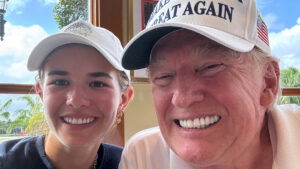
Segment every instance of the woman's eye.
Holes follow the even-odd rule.
[[[51,84],[58,86],[64,86],[69,85],[69,82],[67,80],[63,80],[59,79],[58,80],[54,80]]]
[[[102,82],[98,81],[95,81],[90,83],[89,82],[89,86],[93,88],[98,88],[107,87],[108,85]]]

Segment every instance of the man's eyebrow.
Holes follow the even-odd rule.
[[[93,77],[107,77],[111,79],[113,78],[107,73],[103,72],[93,72],[88,74]]]
[[[48,74],[48,76],[55,75],[61,75],[62,76],[70,74],[69,73],[65,71],[59,70],[53,70],[55,71],[50,71]]]

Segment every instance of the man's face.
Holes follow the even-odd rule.
[[[264,84],[262,71],[258,68],[253,59],[249,54],[241,54],[240,59],[236,56],[229,56],[229,50],[197,34],[185,30],[181,30],[170,34],[159,42],[154,48],[152,54],[149,68],[154,102],[161,131],[167,143],[176,154],[193,165],[198,166],[205,166],[216,165],[229,159],[241,156],[243,152],[250,150],[259,142],[259,137],[264,120],[265,107],[260,104],[261,93],[264,89]]]

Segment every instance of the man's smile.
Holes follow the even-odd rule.
[[[211,116],[206,116],[192,119],[184,120],[178,120],[180,119],[175,120],[175,123],[179,126],[183,128],[192,129],[203,129],[208,127],[220,121],[221,117],[218,115],[209,115]]]

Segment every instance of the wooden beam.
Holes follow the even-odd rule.
[[[33,85],[29,84],[13,84],[4,83],[0,84],[0,94],[35,94],[35,91]],[[105,142],[121,146],[124,146],[124,141],[125,136],[124,129],[124,117],[122,117],[122,121],[119,125],[118,124],[116,129],[112,130],[105,140],[104,139]],[[282,96],[300,96],[300,88],[285,88],[283,89],[282,90]]]
[[[300,88],[283,88],[282,91],[282,96],[300,96]]]
[[[124,10],[127,9],[122,6],[126,3],[124,3],[123,0],[90,0],[90,20],[92,24],[96,26],[100,26],[109,30],[115,34],[120,40],[123,44],[126,31],[123,30],[123,25],[126,21],[125,19],[125,22],[123,18]],[[105,140],[106,142],[122,146],[124,145],[124,136],[125,138],[124,131],[124,117],[122,117],[122,122],[118,125],[117,126],[117,130],[113,130]]]
[[[33,85],[29,84],[13,84],[3,83],[1,84],[0,85],[0,93],[3,94],[35,94],[35,90]]]
[[[16,84],[4,83],[0,83],[0,94],[35,94],[34,86],[31,84]],[[282,96],[300,96],[300,88],[283,88],[282,91]]]
[[[126,22],[126,18],[125,21],[123,18],[126,13],[124,10],[127,8],[124,8],[124,4],[123,0],[90,0],[90,19],[91,23],[97,26],[100,26],[109,30],[115,34],[120,40],[122,43],[123,41],[123,36],[124,32],[123,30],[123,26]]]
[[[91,23],[95,25],[96,26],[100,26],[100,0],[90,0],[89,6],[90,10],[89,13]]]

